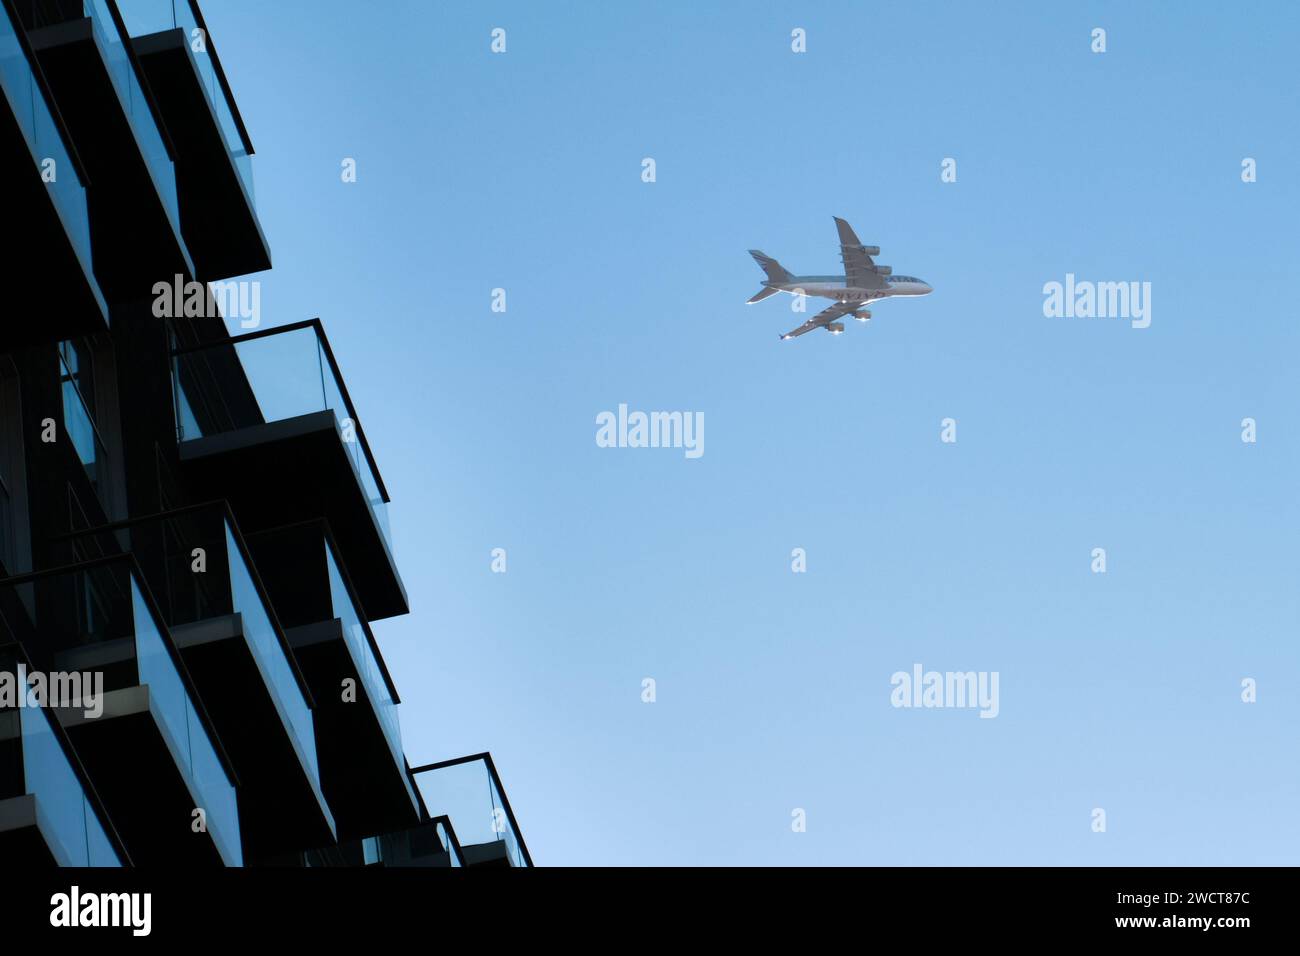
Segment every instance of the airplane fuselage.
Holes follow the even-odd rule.
[[[925,295],[933,291],[930,285],[919,279],[906,276],[886,276],[887,289],[863,289],[850,286],[845,276],[814,275],[810,276],[794,276],[784,282],[765,282],[764,286],[791,294],[832,299],[841,302],[868,302],[888,297]]]

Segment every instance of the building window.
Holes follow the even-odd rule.
[[[97,487],[103,465],[104,449],[94,418],[94,388],[93,365],[89,351],[80,344],[69,340],[59,343],[60,374],[64,428],[93,485]]]

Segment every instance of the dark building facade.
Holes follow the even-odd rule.
[[[320,320],[244,329],[231,313],[250,289],[246,275],[271,268],[270,248],[257,214],[251,172],[252,146],[196,0],[0,0],[0,183],[12,245],[0,259],[7,306],[0,332],[0,608],[0,696],[0,856],[56,865],[242,866],[533,865],[489,754],[411,768],[404,754],[397,717],[398,693],[371,631],[371,622],[409,612],[407,594],[393,556],[386,512],[388,493]]]

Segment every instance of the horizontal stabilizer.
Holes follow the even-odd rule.
[[[746,304],[754,304],[772,295],[776,294],[781,290],[770,287],[765,287],[748,299]]]

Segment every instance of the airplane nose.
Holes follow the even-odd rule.
[[[928,283],[922,283],[924,290],[922,294],[928,295],[933,291],[933,287]]]

